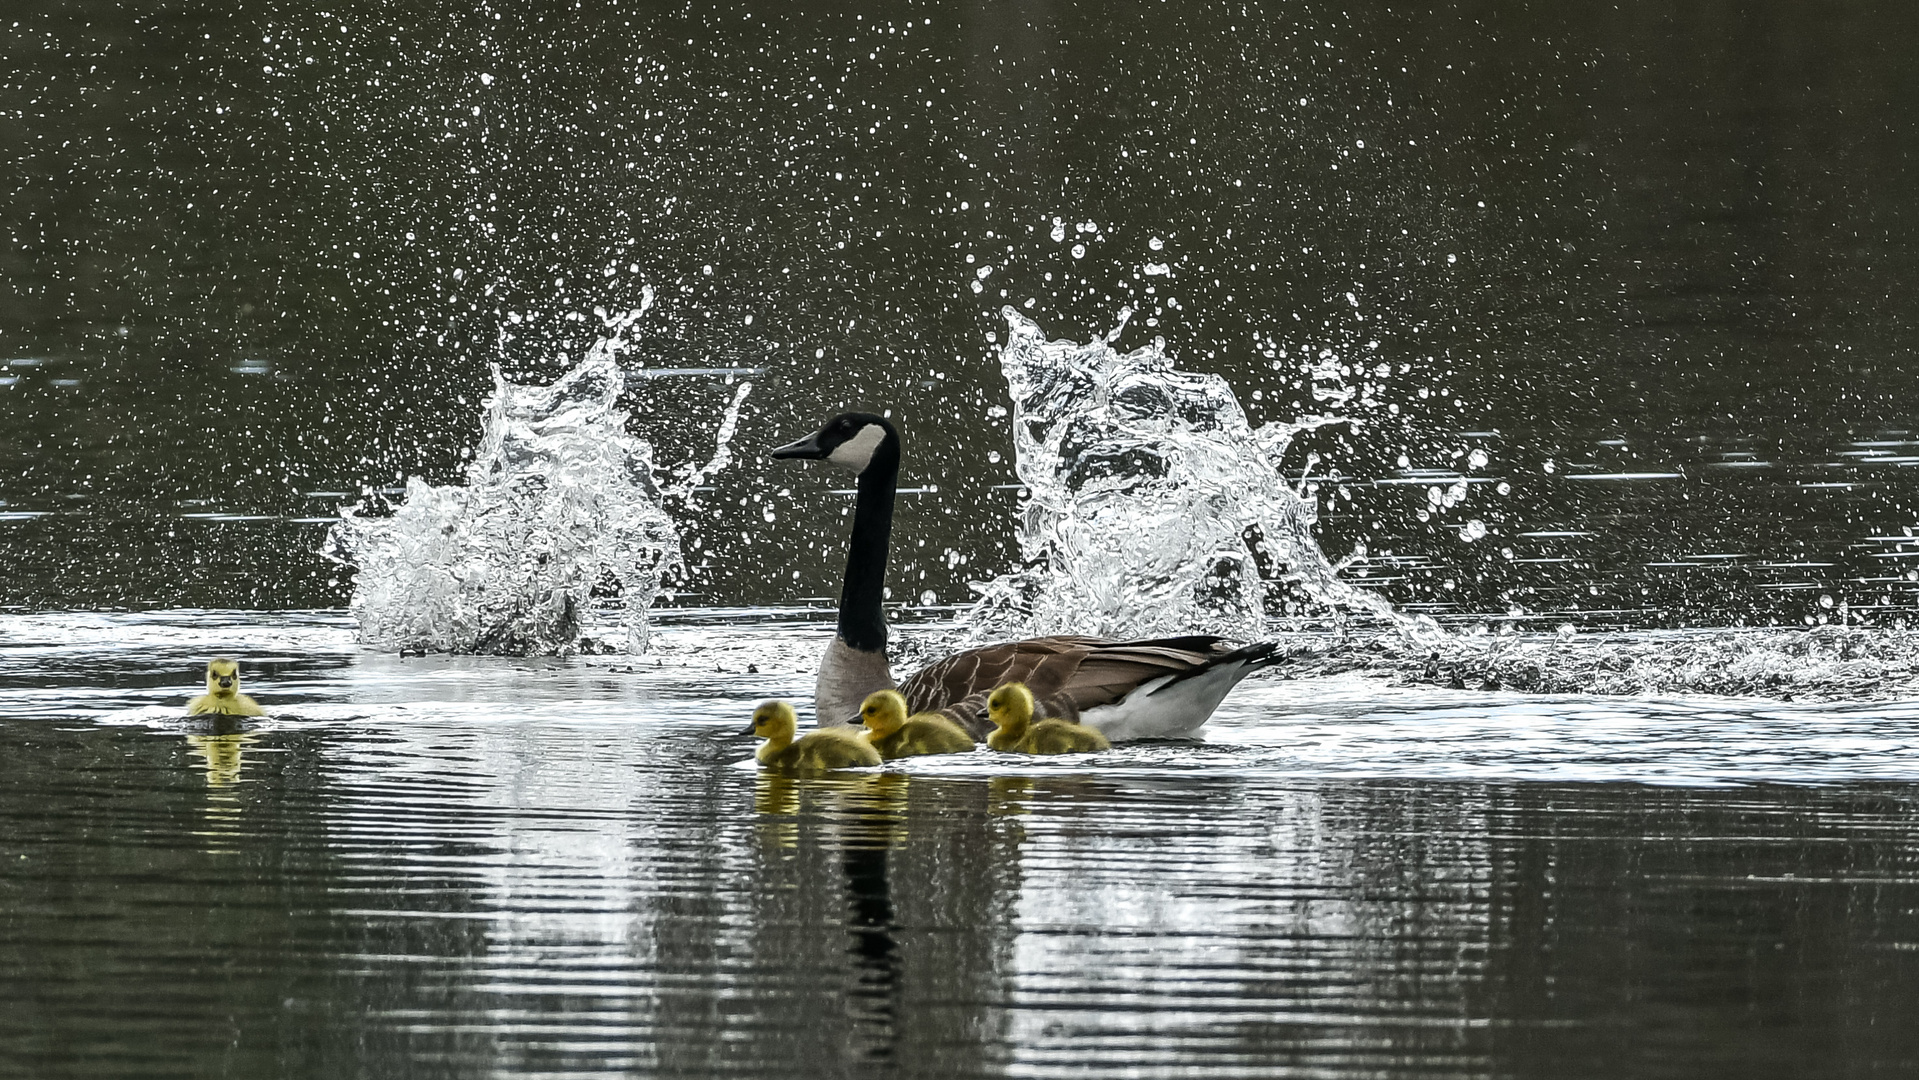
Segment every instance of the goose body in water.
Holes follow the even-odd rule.
[[[965,650],[931,664],[896,686],[913,712],[941,712],[979,739],[994,729],[986,714],[987,697],[1001,684],[1018,681],[1030,688],[1042,715],[1086,723],[1113,740],[1193,736],[1236,684],[1254,670],[1281,661],[1272,642],[1238,647],[1214,635],[1189,636],[1119,642],[1084,636],[1041,637]],[[901,449],[899,433],[888,419],[872,413],[849,412],[833,417],[819,431],[770,452],[774,458],[826,461],[857,474],[857,494],[836,633],[823,656],[816,685],[816,712],[822,725],[859,723],[861,703],[874,691],[896,688],[887,654],[888,633],[882,606]]]

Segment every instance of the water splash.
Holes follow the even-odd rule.
[[[1382,599],[1341,579],[1339,570],[1364,556],[1363,549],[1338,566],[1330,562],[1315,543],[1316,507],[1283,479],[1277,465],[1299,433],[1346,420],[1331,416],[1252,427],[1224,378],[1174,369],[1160,342],[1121,355],[1111,345],[1119,331],[1087,344],[1046,340],[1039,326],[1007,306],[1009,338],[999,357],[1010,390],[1017,474],[1028,490],[1017,532],[1025,566],[984,585],[971,620],[976,637],[1073,632],[1121,638],[1205,631],[1245,639],[1264,636],[1269,617],[1300,609],[1362,614],[1421,629]]]
[[[729,441],[751,383],[742,384],[721,423],[718,452],[704,467],[685,467],[670,487],[657,482],[651,444],[626,432],[627,413],[616,405],[626,385],[618,358],[626,344],[624,333],[645,309],[606,319],[608,331],[577,366],[549,387],[509,382],[494,366],[495,389],[484,408],[482,438],[463,485],[438,486],[410,477],[403,499],[390,516],[373,516],[365,503],[344,509],[323,553],[358,570],[350,611],[358,621],[360,642],[379,649],[510,655],[565,655],[578,650],[643,652],[647,639],[647,616],[665,575],[683,567],[678,529],[662,504],[670,497],[690,504],[695,485],[731,462]]]
[[[1438,650],[1381,642],[1355,657],[1361,669],[1406,683],[1460,688],[1579,695],[1654,695],[1703,694],[1716,696],[1841,701],[1912,699],[1919,691],[1919,636],[1906,631],[1825,627],[1810,630],[1728,629],[1579,634],[1567,628],[1557,634],[1459,635]],[[1334,664],[1357,643],[1341,643],[1324,651]]]

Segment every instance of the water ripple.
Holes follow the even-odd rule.
[[[335,618],[185,614],[0,617],[0,744],[11,782],[0,790],[0,985],[21,1008],[0,1026],[8,1059],[48,1074],[654,1075],[1249,1076],[1591,1075],[1618,1032],[1666,1030],[1672,1000],[1692,1001],[1689,1023],[1661,1060],[1807,1072],[1812,1042],[1745,1047],[1755,1009],[1786,1030],[1839,1032],[1850,1063],[1899,1060],[1919,933],[1917,702],[1785,702],[1760,698],[1525,694],[1397,684],[1377,671],[1255,681],[1231,697],[1200,742],[1137,744],[1099,755],[1040,761],[980,752],[804,781],[758,773],[738,727],[757,695],[804,693],[807,672],[747,673],[755,657],[800,668],[816,627],[700,621],[657,661],[398,658],[359,653]],[[180,718],[200,646],[271,641],[272,661],[242,660],[275,717],[234,730]]]

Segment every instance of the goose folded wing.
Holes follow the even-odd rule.
[[[1120,642],[1081,636],[1060,636],[1031,639],[967,650],[926,667],[899,685],[911,711],[940,712],[980,737],[992,728],[984,706],[993,689],[1009,681],[1024,682],[1034,694],[1038,715],[1077,720],[1081,711],[1120,700],[1141,684],[1165,676],[1182,676],[1202,669],[1222,652],[1218,636],[1195,635],[1175,638]]]
[[[1176,679],[1194,674],[1210,666],[1222,653],[1214,647],[1220,638],[1186,638],[1162,640],[1115,643],[1090,650],[1067,681],[1049,696],[1070,700],[1076,713],[1119,701],[1142,685],[1170,676]]]
[[[1046,673],[1056,680],[1072,670],[1090,647],[1106,643],[1099,639],[1078,637],[1047,637],[981,647],[962,651],[925,667],[901,683],[898,690],[906,697],[910,711],[936,711],[1010,681],[1031,682]]]
[[[1100,639],[1072,635],[1030,639],[966,650],[927,666],[901,683],[898,689],[906,698],[911,712],[939,712],[980,738],[993,727],[986,717],[986,702],[993,689],[1008,682],[1024,682],[1039,696],[1043,688],[1059,688],[1091,648],[1108,643]]]

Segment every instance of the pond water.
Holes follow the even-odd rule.
[[[0,23],[0,1074],[28,1076],[1904,1076],[1919,1072],[1919,419],[1918,6],[1877,1],[1412,5],[1381,2],[859,5],[561,0],[208,0],[163,4],[12,0]],[[765,458],[843,407],[888,409],[907,437],[889,582],[911,658],[959,640],[976,585],[1019,574],[1034,524],[1002,359],[1010,309],[1051,341],[1096,342],[1218,385],[1217,415],[1298,437],[1227,480],[1289,522],[1290,564],[1239,561],[1251,593],[1305,567],[1424,621],[1400,636],[1299,604],[1249,608],[1293,659],[1239,688],[1196,743],[1141,744],[1062,764],[968,757],[807,781],[758,776],[742,726],[759,698],[808,699],[846,544],[847,481]],[[645,653],[521,659],[394,655],[355,643],[355,572],[320,553],[346,505],[375,533],[413,480],[419,551],[490,518],[466,480],[599,512],[612,475],[630,490],[626,551],[620,598],[660,592]],[[610,400],[590,420],[608,469],[553,486],[554,469],[481,438],[495,381],[544,388],[597,350]],[[180,716],[207,658],[232,652],[272,717],[231,727]],[[505,539],[434,585],[553,570]],[[419,616],[418,558],[392,558],[389,614]]]
[[[978,754],[820,779],[768,778],[749,766],[744,719],[760,696],[804,694],[825,626],[730,611],[660,627],[653,656],[528,660],[385,656],[358,651],[340,615],[183,612],[135,616],[51,615],[0,619],[1,978],[8,1001],[0,1050],[10,1073],[39,1076],[1105,1076],[1897,1076],[1919,1061],[1919,771],[1918,704],[1792,704],[1751,699],[1554,696],[1396,686],[1369,676],[1255,679],[1228,701],[1200,743],[1155,743],[1043,766]],[[231,728],[183,720],[196,658],[245,644],[247,683],[274,715]]]
[[[460,475],[495,363],[521,381],[551,382],[605,333],[600,315],[658,303],[629,333],[633,427],[669,463],[701,459],[741,377],[758,383],[706,513],[683,521],[690,573],[674,590],[692,604],[788,604],[837,593],[838,500],[759,456],[847,405],[892,408],[909,436],[896,581],[951,605],[1012,562],[1017,482],[997,356],[1009,304],[1056,337],[1085,342],[1135,310],[1119,348],[1164,340],[1182,367],[1225,376],[1255,424],[1332,413],[1353,419],[1300,441],[1279,469],[1320,478],[1321,546],[1337,559],[1364,542],[1374,558],[1368,586],[1412,611],[1659,627],[1908,619],[1915,609],[1915,285],[1915,10],[1864,0],[1817,6],[1785,0],[1682,12],[1659,0],[1597,5],[1133,4],[1122,10],[1033,2],[799,12],[782,3],[313,4],[238,0],[155,10],[72,0],[17,0],[5,21],[0,166],[0,401],[0,604],[322,608],[346,604],[352,579],[311,554],[339,507],[369,490]],[[1467,498],[1428,501],[1464,477]]]

